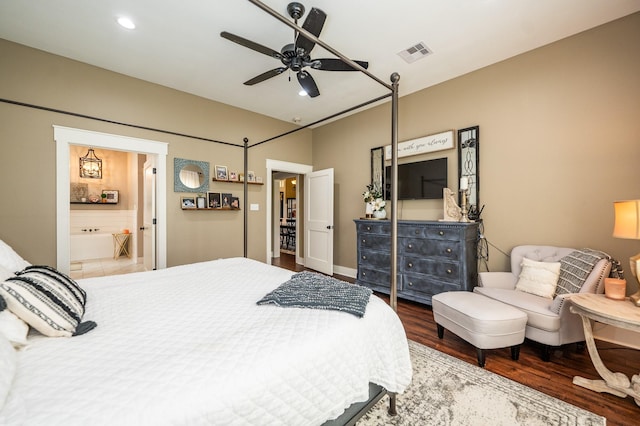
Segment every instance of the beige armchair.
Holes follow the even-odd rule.
[[[521,270],[522,259],[526,258],[539,262],[559,262],[561,258],[575,251],[575,249],[549,246],[525,245],[512,248],[511,255],[511,272],[479,272],[479,284],[473,291],[525,311],[528,317],[525,332],[525,338],[544,344],[542,358],[546,361],[550,360],[551,348],[567,344],[585,341],[580,316],[574,314],[569,311],[571,293],[558,295],[553,300],[532,294],[516,290],[516,286]],[[611,260],[604,258],[597,261],[581,288],[579,293],[604,293],[604,278],[608,277],[612,266]]]

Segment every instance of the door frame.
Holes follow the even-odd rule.
[[[69,170],[70,164],[70,145],[94,147],[129,152],[140,153],[156,156],[156,188],[157,248],[157,269],[166,268],[167,248],[167,229],[166,198],[167,177],[166,157],[168,153],[168,143],[124,136],[53,125],[54,131],[54,141],[56,145],[56,241],[57,269],[68,274],[70,270],[70,178]]]
[[[267,233],[266,238],[266,263],[270,264],[273,250],[273,201],[274,197],[273,178],[273,172],[283,172],[301,175],[304,180],[304,175],[313,171],[313,166],[298,163],[294,163],[270,159],[266,159],[266,174],[268,178],[266,180],[267,190],[266,205],[266,229]],[[303,261],[299,256],[299,251],[296,247],[296,263],[302,263]],[[296,194],[299,203],[298,193]]]

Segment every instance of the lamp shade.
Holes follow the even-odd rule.
[[[631,200],[629,201],[618,201],[614,202],[615,222],[614,224],[613,237],[629,239],[640,239],[640,200]]]

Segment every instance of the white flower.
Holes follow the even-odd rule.
[[[376,198],[373,204],[373,210],[376,211],[384,210],[385,205],[386,207],[386,201],[381,198]]]

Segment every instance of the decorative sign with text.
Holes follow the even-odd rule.
[[[455,147],[453,130],[448,131],[432,135],[426,136],[403,142],[398,143],[398,158],[404,157],[454,148]],[[387,145],[385,148],[385,160],[391,160],[391,145]]]

